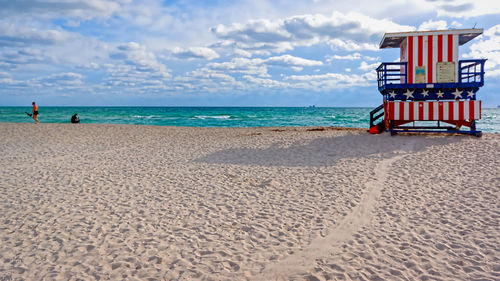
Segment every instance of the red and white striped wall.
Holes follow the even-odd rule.
[[[388,101],[385,108],[388,120],[420,121],[442,121],[451,120],[455,121],[464,120],[477,120],[481,118],[481,101],[420,101],[416,102],[410,101]]]
[[[400,61],[404,61],[408,62],[408,84],[415,84],[415,68],[418,66],[425,66],[426,70],[426,79],[425,83],[436,83],[436,63],[441,62],[456,62],[455,67],[455,81],[458,81],[458,60],[459,34],[448,34],[443,34],[423,35],[413,36],[409,36],[402,42],[400,47],[401,53]]]

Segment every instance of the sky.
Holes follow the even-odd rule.
[[[375,68],[382,62],[390,62],[399,60],[399,49],[378,49],[380,41],[385,32],[425,30],[483,28],[484,34],[460,47],[460,59],[487,59],[486,66],[485,86],[479,90],[478,96],[486,107],[497,107],[500,103],[500,1],[480,0],[360,0],[356,1],[332,0],[289,1],[239,0],[226,1],[208,0],[161,1],[156,0],[0,0],[0,106],[30,105],[33,100],[42,106],[322,106],[353,106],[372,107],[380,105],[383,99],[377,89]]]

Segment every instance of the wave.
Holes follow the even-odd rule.
[[[230,115],[226,115],[210,116],[200,115],[198,116],[194,116],[194,118],[203,119],[203,120],[206,119],[230,119],[231,117]]]
[[[169,118],[168,116],[156,115],[133,115],[130,117],[135,118],[151,119],[154,118]]]

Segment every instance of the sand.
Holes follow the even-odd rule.
[[[187,128],[123,125],[61,124],[0,124],[0,280],[106,280],[110,279],[143,280],[500,280],[500,134],[484,134],[482,138],[466,136],[401,135],[370,135],[362,130],[343,130],[308,128]]]

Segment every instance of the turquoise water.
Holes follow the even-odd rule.
[[[369,124],[369,113],[372,108],[334,108],[312,107],[40,107],[39,121],[43,123],[68,123],[73,113],[78,113],[82,123],[134,124],[141,124],[167,126],[223,127],[266,127],[289,126],[326,126],[367,128]],[[498,109],[482,109],[482,118],[478,123],[478,128],[486,132],[500,132],[500,108]],[[32,122],[34,121],[23,112],[31,112],[31,107],[0,107],[0,122]]]

